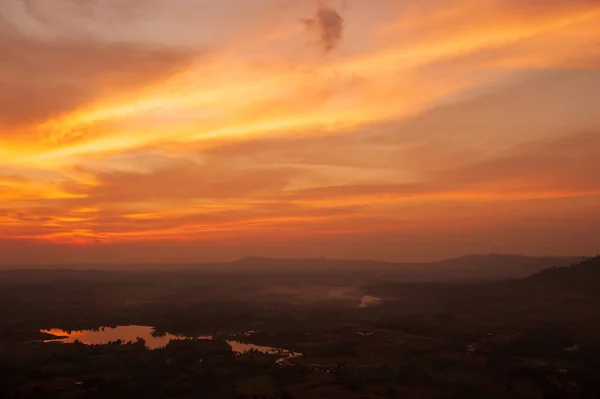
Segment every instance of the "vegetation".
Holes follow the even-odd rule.
[[[331,273],[236,275],[207,272],[146,273],[104,272],[29,271],[32,280],[24,279],[20,273],[3,275],[0,286],[0,398],[96,397],[201,398],[592,398],[600,398],[600,318],[596,312],[600,307],[600,258],[591,258],[570,267],[552,268],[523,279],[494,282],[395,282],[388,276],[356,277]],[[164,348],[149,350],[143,337],[128,343],[116,336],[105,345],[42,343],[50,337],[39,329],[60,328],[68,331],[120,325],[144,325],[157,327],[153,335],[180,334],[189,336],[212,335],[214,339],[186,339],[169,342]],[[243,354],[233,353],[229,340],[287,349],[302,355],[277,363],[284,355],[253,350]],[[359,308],[364,295],[381,298]]]

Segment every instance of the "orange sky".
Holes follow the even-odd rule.
[[[600,25],[600,3],[596,0],[345,0],[322,2],[307,0],[98,0],[8,1],[0,11],[0,263],[115,262],[178,262],[227,260],[249,255],[301,257],[312,256],[398,260],[427,260],[478,252],[591,255],[600,252]]]

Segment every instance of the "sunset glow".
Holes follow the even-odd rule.
[[[0,8],[0,241],[1,263],[210,261],[233,259],[248,255],[429,260],[475,252],[582,255],[597,254],[600,213],[600,2],[592,0],[427,0],[421,1],[179,0],[77,2],[70,0],[9,1]]]

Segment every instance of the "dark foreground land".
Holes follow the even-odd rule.
[[[589,259],[570,267],[548,268],[558,260],[519,261],[530,277],[515,276],[515,266],[507,263],[505,280],[497,268],[516,258],[486,257],[457,260],[444,265],[444,278],[436,280],[428,269],[421,276],[416,268],[403,273],[388,265],[307,261],[309,267],[302,268],[302,261],[294,261],[294,267],[277,269],[278,261],[253,259],[219,269],[140,272],[131,271],[17,270],[0,272],[0,398],[325,398],[600,398],[600,258]],[[116,341],[102,345],[43,343],[53,337],[40,333],[40,329],[80,330],[129,325],[154,326],[156,336],[166,333],[194,337],[210,335],[214,338],[171,341],[166,347],[150,350],[142,339],[131,342]],[[255,351],[235,354],[227,340],[287,349],[297,356]],[[493,261],[493,279],[478,270]],[[270,267],[254,267],[262,261]]]

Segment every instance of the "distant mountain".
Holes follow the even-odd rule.
[[[340,280],[362,278],[397,281],[398,282],[431,282],[490,281],[514,279],[520,279],[548,268],[566,266],[581,261],[583,257],[532,257],[516,255],[491,254],[487,255],[472,255],[435,262],[417,263],[397,263],[368,260],[346,260],[319,258],[299,259],[281,259],[261,257],[248,257],[233,262],[162,265],[77,265],[46,267],[15,268],[10,272],[13,277],[21,273],[24,279],[32,278],[32,273],[41,278],[46,278],[39,273],[40,269],[55,277],[59,274],[64,278],[70,277],[75,278],[81,277],[81,272],[87,270],[102,270],[108,273],[114,272],[143,273],[163,272],[198,273],[214,273],[251,274],[255,275],[266,274],[288,274],[292,275],[305,274],[330,274],[338,276]],[[102,278],[101,274],[95,278]]]
[[[285,259],[258,257],[248,257],[226,264],[220,264],[224,266],[227,265],[234,268],[240,266],[251,270],[280,271],[338,271],[341,269],[350,271],[355,270],[359,270],[371,267],[387,269],[388,268],[393,268],[396,264],[383,261],[361,260],[346,260],[322,258],[301,258],[295,259],[291,258]]]
[[[346,275],[364,275],[369,278],[391,279],[396,281],[425,282],[491,281],[513,279],[520,279],[548,268],[565,266],[581,261],[583,257],[532,257],[516,255],[490,254],[488,255],[472,255],[435,262],[417,263],[397,263],[368,260],[346,260],[319,258],[297,259],[283,259],[260,257],[248,257],[233,262],[191,265],[186,266],[185,270],[204,271],[214,271],[234,273],[276,273],[295,274],[318,273]]]

